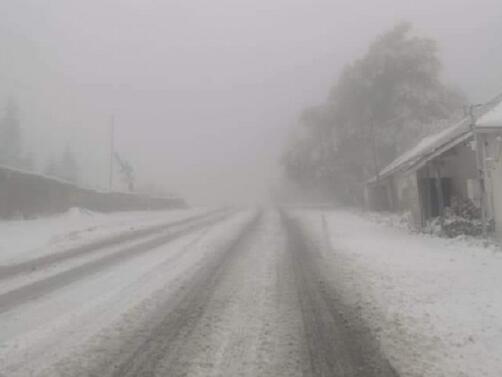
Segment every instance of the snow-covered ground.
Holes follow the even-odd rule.
[[[245,363],[247,370],[267,370],[270,376],[291,375],[314,354],[318,361],[333,355],[324,338],[309,338],[305,329],[333,330],[330,312],[323,308],[330,297],[342,298],[339,315],[364,319],[379,342],[386,356],[402,377],[500,377],[502,371],[502,251],[493,245],[472,239],[444,239],[409,232],[398,219],[374,214],[359,214],[346,211],[293,210],[307,236],[306,243],[295,243],[295,229],[273,212],[264,214],[253,227],[254,211],[224,212],[198,218],[209,209],[161,212],[134,212],[104,215],[75,210],[59,216],[24,222],[0,222],[0,242],[3,246],[0,268],[30,258],[130,230],[195,217],[195,220],[172,226],[167,230],[52,263],[11,276],[0,276],[0,376],[65,376],[89,375],[89,370],[102,367],[110,360],[120,362],[124,345],[137,338],[136,331],[148,340],[151,318],[164,322],[174,329],[181,323],[193,330],[193,337],[173,336],[180,343],[170,356],[182,355],[179,365],[191,367],[188,375],[202,376],[206,370],[236,371]],[[185,323],[184,316],[166,316],[166,309],[171,313],[193,312],[201,312]],[[321,246],[321,257],[308,248],[311,240]],[[300,255],[311,255],[313,268],[306,268]],[[198,296],[212,276],[216,277],[205,293]],[[327,294],[304,301],[318,290]],[[243,234],[248,234],[237,247],[233,241]],[[332,339],[340,339],[341,332],[334,331]],[[310,316],[304,305],[315,308]],[[168,358],[166,370],[170,370],[172,359]],[[329,296],[332,288],[338,295]],[[284,364],[292,368],[284,372]]]
[[[71,362],[71,375],[79,375],[79,368],[101,354],[103,349],[94,350],[94,342],[105,342],[108,335],[99,333],[110,325],[109,331],[115,331],[117,336],[134,321],[135,316],[143,316],[153,310],[158,303],[156,296],[164,296],[176,291],[214,254],[225,248],[248,222],[253,213],[249,211],[226,218],[212,226],[205,226],[132,258],[126,259],[95,273],[91,273],[57,289],[6,311],[0,311],[0,376],[45,376],[66,375],[66,362]],[[83,354],[77,358],[73,357],[61,365],[55,363],[69,353]],[[108,339],[112,350],[115,337]],[[70,269],[74,268],[73,264],[64,263]],[[48,278],[44,276],[40,278],[41,284]],[[112,246],[109,253],[116,253]],[[145,218],[152,220],[145,212]],[[62,368],[58,372],[52,368]],[[165,215],[161,220],[166,221]],[[82,264],[89,262],[85,259]]]
[[[471,376],[501,377],[502,371],[502,251],[494,246],[484,248],[480,242],[467,239],[442,239],[425,235],[415,234],[382,222],[375,222],[375,216],[366,216],[345,211],[296,211],[304,227],[311,235],[324,245],[324,259],[331,272],[332,283],[367,322],[380,341],[385,352],[402,377],[421,376],[436,377]]]
[[[26,259],[37,257],[42,255],[114,235],[129,230],[138,229],[179,220],[209,211],[209,208],[200,208],[154,211],[137,211],[106,213],[98,213],[74,207],[65,213],[49,217],[43,217],[31,220],[0,220],[0,265],[16,263]]]

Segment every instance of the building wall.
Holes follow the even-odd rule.
[[[441,178],[441,184],[443,192],[443,205],[448,205],[454,195],[462,199],[470,198],[475,204],[480,205],[480,194],[476,162],[476,152],[472,149],[471,139],[454,147],[433,159],[416,171],[398,172],[380,182],[380,186],[386,188],[385,193],[387,194],[388,210],[399,213],[409,213],[410,224],[420,230],[425,224],[427,217],[436,216],[440,213],[438,206],[438,195],[435,181],[438,168]],[[494,181],[493,195],[498,200],[496,204],[500,227],[499,231],[502,237],[502,157]],[[377,196],[381,198],[383,194],[379,192]],[[429,190],[436,190],[434,193]]]
[[[395,202],[398,212],[403,213],[407,213],[409,216],[410,225],[416,229],[420,229],[422,226],[422,217],[419,194],[417,176],[416,172],[409,172],[407,173],[396,174],[394,178],[395,196]]]
[[[486,180],[487,192],[488,193],[493,213],[492,215],[495,221],[495,227],[496,235],[499,240],[502,240],[502,145],[493,134],[492,137],[487,137],[487,141],[486,156],[488,160],[485,167],[487,174]]]
[[[469,198],[473,200],[475,204],[479,205],[479,192],[477,197],[469,197],[473,194],[472,189],[469,193],[469,184],[472,188],[472,184],[477,182],[476,154],[471,145],[471,141],[458,145],[439,157],[441,161],[441,176],[445,178],[449,178],[452,185],[452,194],[464,198]],[[473,196],[477,196],[475,192]]]
[[[367,205],[370,210],[379,211],[388,211],[408,215],[410,224],[414,228],[418,230],[422,225],[422,218],[417,181],[417,176],[415,172],[397,173],[381,180],[377,183],[372,183],[366,187],[366,193]]]
[[[393,205],[392,192],[393,188],[391,179],[386,178],[384,179],[367,185],[365,189],[365,196],[366,206],[369,210],[376,211],[394,211]]]
[[[500,161],[495,165],[495,169],[492,171],[492,175],[493,199],[493,216],[495,220],[495,226],[497,237],[502,240],[502,161]]]

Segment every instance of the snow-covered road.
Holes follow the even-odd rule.
[[[59,249],[48,263],[49,253],[31,260],[16,261],[11,266],[33,264],[31,269],[16,269],[14,274],[5,264],[0,280],[0,374],[7,376],[325,376],[393,376],[394,372],[362,322],[351,319],[320,265],[321,251],[316,243],[310,241],[295,219],[276,211],[243,210],[203,212],[135,237],[112,237],[116,242],[90,242],[97,247],[70,248],[68,257]]]
[[[361,215],[343,211],[299,210],[251,210],[194,210],[176,214],[136,214],[122,215],[127,221],[119,227],[102,218],[110,232],[98,231],[99,236],[80,237],[78,243],[47,250],[41,246],[32,254],[10,252],[9,262],[0,266],[0,375],[17,377],[100,376],[308,376],[411,377],[484,376],[493,377],[502,375],[502,301],[499,288],[502,284],[502,256],[495,248],[487,249],[463,240],[446,240],[416,234],[371,221]]]

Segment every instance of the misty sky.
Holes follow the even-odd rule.
[[[135,165],[140,182],[160,183],[196,203],[247,201],[263,198],[277,176],[277,162],[288,131],[304,107],[322,102],[343,65],[362,55],[371,39],[401,20],[413,21],[418,33],[439,40],[447,80],[461,88],[473,102],[483,101],[502,90],[502,1],[476,0],[367,1],[305,0],[51,0],[0,0],[0,105],[11,95],[19,101],[27,149],[32,149],[41,168],[68,143],[75,149],[82,166],[82,175],[89,184],[105,186],[106,180],[107,129],[111,113],[116,117],[117,150]]]

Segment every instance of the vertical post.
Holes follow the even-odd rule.
[[[433,189],[432,182],[433,176],[431,173],[431,167],[429,163],[427,163],[426,168],[426,175],[427,173],[426,180],[427,202],[426,212],[427,214],[427,220],[431,218],[432,218],[433,210],[433,202],[432,204],[433,193],[434,187]]]
[[[114,136],[115,120],[113,114],[110,119],[109,150],[109,191],[112,191],[113,183],[113,179],[114,157]]]
[[[415,175],[416,184],[419,204],[420,218],[420,229],[423,230],[426,224],[426,211],[425,207],[426,203],[426,199],[424,196],[425,194],[422,180],[423,181],[424,180],[420,178],[420,174],[418,170],[414,175]]]
[[[485,236],[487,235],[487,224],[486,203],[485,180],[483,150],[484,146],[481,138],[474,128],[474,134],[476,149],[476,155],[479,185],[480,185],[480,203],[481,211],[482,231],[482,235]]]
[[[483,236],[487,235],[486,213],[486,209],[485,196],[486,198],[485,189],[484,166],[483,150],[484,146],[475,126],[476,119],[474,113],[474,106],[469,106],[469,112],[471,123],[470,127],[472,132],[476,150],[476,162],[477,178],[479,183],[480,193],[480,208],[481,212],[482,232]]]
[[[438,206],[440,219],[442,225],[444,218],[444,195],[441,178],[440,169],[439,165],[436,164],[434,167],[435,180],[436,188],[438,199]]]

